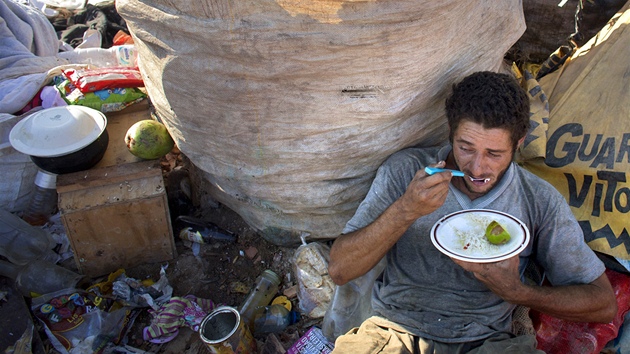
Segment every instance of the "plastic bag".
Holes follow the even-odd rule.
[[[150,307],[155,311],[159,310],[161,306],[171,299],[173,290],[166,275],[167,265],[163,265],[160,270],[160,277],[156,283],[151,279],[146,279],[142,281],[132,278],[126,276],[124,269],[120,269],[115,272],[111,273],[106,281],[90,286],[87,290],[96,294],[102,297],[115,300],[124,306],[136,308],[141,307]]]
[[[630,311],[630,276],[608,269],[606,273],[613,287],[617,301],[618,309],[617,314],[611,323],[577,322],[563,320],[535,311],[530,311],[535,330],[538,343],[537,348],[549,354],[579,353],[590,354],[598,354],[608,342],[616,338],[625,316]]]
[[[307,244],[303,235],[301,235],[302,245],[297,248],[294,257],[295,272],[298,284],[298,290],[299,308],[301,312],[311,318],[319,318],[323,317],[331,301],[335,284],[328,274],[329,247],[321,243],[315,242]]]
[[[73,353],[101,353],[108,343],[118,344],[133,322],[138,312],[128,308],[122,307],[115,301],[101,297],[88,291],[76,289],[66,289],[57,292],[34,298],[32,304],[31,309],[36,318],[44,325],[45,331],[56,350],[64,354]]]
[[[334,342],[338,336],[345,334],[354,327],[358,327],[366,319],[372,315],[373,309],[371,304],[372,298],[372,290],[376,279],[380,276],[384,269],[386,264],[384,257],[377,265],[364,275],[353,280],[343,285],[335,287],[333,298],[331,303],[323,319],[322,330],[323,333],[329,341]]]
[[[65,80],[56,85],[62,99],[70,105],[79,105],[95,109],[105,113],[119,111],[146,98],[146,94],[137,88],[133,87],[129,88],[113,88],[84,93],[77,89],[69,80]]]
[[[121,88],[143,87],[144,83],[140,71],[134,68],[120,67],[110,67],[106,68],[86,69],[71,69],[63,70],[63,74],[71,81],[73,85],[83,93],[87,93],[106,89]]]

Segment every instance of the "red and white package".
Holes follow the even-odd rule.
[[[83,93],[92,92],[105,89],[116,88],[143,87],[144,83],[140,71],[134,68],[118,67],[108,68],[84,69],[69,69],[63,70],[63,74],[71,81],[73,85]]]

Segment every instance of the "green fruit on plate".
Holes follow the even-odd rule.
[[[495,245],[501,245],[507,243],[511,237],[507,231],[496,221],[492,221],[487,227],[486,230],[485,235],[489,242]]]
[[[130,152],[134,155],[143,159],[151,160],[160,158],[170,152],[174,146],[174,142],[165,125],[160,122],[150,119],[139,121],[132,125],[128,130],[125,137],[125,142]]]

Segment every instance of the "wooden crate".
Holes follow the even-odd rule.
[[[62,220],[75,255],[75,260],[81,273],[92,276],[103,275],[121,268],[127,268],[146,263],[158,262],[172,259],[176,253],[168,209],[168,204],[159,162],[148,161],[113,166],[66,175],[58,181],[59,205]]]
[[[175,257],[176,253],[165,188],[161,169],[158,160],[147,161],[139,159],[129,153],[124,144],[124,133],[132,124],[141,119],[149,119],[148,110],[136,110],[127,113],[108,116],[108,132],[110,136],[110,143],[103,160],[92,169],[58,176],[57,181],[60,215],[75,256],[75,261],[80,272],[93,277],[107,274],[121,268],[128,268],[142,264],[167,261]]]

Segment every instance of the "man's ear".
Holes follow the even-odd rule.
[[[523,144],[526,137],[527,136],[523,136],[522,138],[518,140],[517,144],[517,148],[518,148]]]

